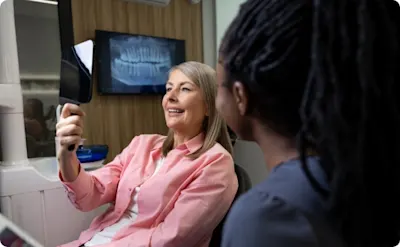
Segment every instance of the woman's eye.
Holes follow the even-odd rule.
[[[168,92],[171,91],[171,88],[166,88],[167,93]]]
[[[181,89],[183,90],[181,91],[190,91],[190,89],[185,87]]]

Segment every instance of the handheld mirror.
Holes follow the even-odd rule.
[[[92,97],[92,76],[93,58],[94,44],[92,40],[88,40],[78,44],[68,49],[62,51],[61,67],[60,74],[59,106],[57,108],[57,120],[58,122],[61,112],[61,106],[67,103],[70,103],[78,105],[82,104],[89,103]],[[72,145],[67,148],[72,151],[76,148]]]

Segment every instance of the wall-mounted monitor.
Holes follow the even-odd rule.
[[[167,80],[169,71],[172,67],[185,61],[185,40],[180,40],[150,36],[129,34],[96,30],[95,45],[95,59],[97,63],[97,79],[98,90],[99,94],[165,94],[165,84]]]

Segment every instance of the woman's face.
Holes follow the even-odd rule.
[[[166,93],[163,98],[162,105],[164,110],[166,125],[176,133],[178,132],[184,135],[194,135],[200,132],[205,118],[207,114],[206,107],[201,89],[183,73],[177,69],[170,73],[170,75],[166,85]]]

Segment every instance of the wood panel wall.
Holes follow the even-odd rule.
[[[201,4],[192,5],[186,0],[172,0],[168,7],[159,7],[135,3],[128,3],[121,0],[72,0],[73,29],[76,43],[89,39],[94,39],[96,29],[103,30],[181,39],[186,40],[186,60],[203,61],[202,26]],[[167,130],[161,106],[162,96],[147,96],[141,95],[119,96],[101,96],[97,95],[96,72],[94,68],[94,79],[95,83],[92,101],[83,107],[86,113],[84,135],[87,144],[109,144],[109,151],[108,160],[112,159],[128,144],[134,136],[144,133],[158,133],[165,134]]]

